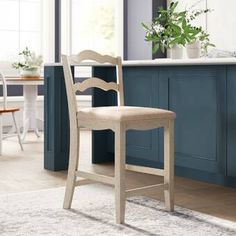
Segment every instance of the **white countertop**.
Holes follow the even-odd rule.
[[[127,66],[161,66],[166,65],[166,66],[185,65],[222,65],[236,64],[236,58],[209,58],[189,59],[171,59],[159,58],[161,59],[149,60],[136,60],[124,61],[123,64]]]
[[[149,60],[133,60],[123,61],[123,65],[126,66],[170,66],[189,65],[236,65],[236,58],[209,58],[189,59],[179,59],[159,58],[161,59]],[[80,64],[82,65],[80,66],[93,66],[97,65],[102,66],[109,66],[109,64],[105,64],[101,65],[94,62],[84,62]],[[63,64],[59,63],[48,63],[43,66],[60,66]]]

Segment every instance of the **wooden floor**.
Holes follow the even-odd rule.
[[[63,186],[65,185],[66,175],[66,171],[56,172],[47,171],[43,169],[43,138],[37,139],[33,134],[29,134],[24,145],[25,151],[22,152],[15,138],[13,138],[8,141],[4,141],[3,148],[3,155],[0,159],[0,194],[14,193],[18,192],[31,191],[56,187]],[[219,186],[191,180],[183,178],[176,177],[175,196],[177,205],[222,218],[231,220],[236,222],[236,189]],[[92,165],[90,160],[91,154],[91,135],[89,131],[82,131],[81,157],[81,165],[83,169],[89,169],[101,173],[111,175],[113,174],[113,167],[111,164],[101,165]],[[162,178],[154,176],[131,172],[127,172],[126,181],[127,179],[127,188],[130,188],[142,186],[149,184],[154,184],[162,181]],[[161,200],[163,199],[163,193],[151,191],[147,191],[146,195]]]

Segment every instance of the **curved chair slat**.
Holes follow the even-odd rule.
[[[101,79],[95,77],[91,77],[91,78],[85,80],[81,83],[75,83],[73,86],[74,92],[79,91],[83,92],[89,88],[94,87],[99,88],[105,91],[112,90],[119,92],[119,85],[117,83],[111,82],[108,83]]]
[[[71,62],[74,63],[78,64],[85,60],[90,60],[95,61],[102,64],[107,63],[115,65],[119,64],[117,58],[107,55],[101,55],[96,52],[95,52],[91,50],[85,50],[83,51],[77,55],[75,55],[71,56]]]

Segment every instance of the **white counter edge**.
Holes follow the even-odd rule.
[[[123,61],[123,65],[126,66],[171,66],[190,65],[236,65],[236,58],[210,58],[190,59],[165,59],[159,58],[161,59],[149,60],[133,60]],[[85,62],[81,63],[81,66],[109,66],[109,64],[103,64],[103,65],[93,62]],[[59,63],[47,63],[43,66],[60,66],[63,64]]]

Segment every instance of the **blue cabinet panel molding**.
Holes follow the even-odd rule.
[[[176,165],[179,166],[202,170],[210,172],[225,174],[226,146],[226,67],[197,67],[195,66],[182,69],[183,68],[172,68],[169,72],[169,89],[168,98],[169,104],[168,109],[175,111],[177,115],[177,118],[175,128],[175,151]]]
[[[236,177],[236,125],[236,66],[228,66],[227,71],[227,176]]]

